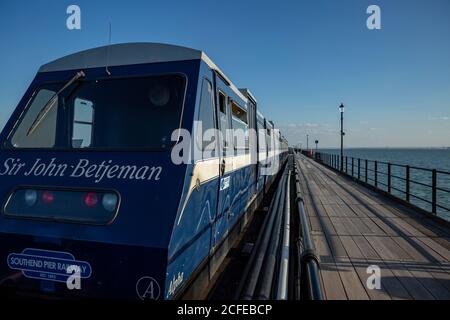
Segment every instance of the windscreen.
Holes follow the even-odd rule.
[[[6,143],[15,148],[71,148],[80,149],[84,148],[103,149],[165,149],[171,147],[171,135],[174,130],[179,128],[185,90],[185,78],[181,75],[164,75],[141,78],[125,78],[90,81],[82,81],[64,91],[54,100],[54,104],[37,129],[30,133],[29,129],[36,117],[52,97],[56,90],[55,88],[42,87],[35,94],[14,132]]]

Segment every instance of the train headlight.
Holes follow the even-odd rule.
[[[37,192],[34,190],[26,190],[24,196],[25,202],[27,205],[31,207],[34,206],[37,200]]]
[[[116,194],[112,193],[108,193],[103,195],[102,203],[105,210],[112,212],[116,210],[117,206],[118,198]]]

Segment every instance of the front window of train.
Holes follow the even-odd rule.
[[[166,149],[172,147],[171,135],[174,130],[179,128],[184,99],[186,82],[185,77],[181,75],[166,75],[141,78],[123,78],[89,81],[81,81],[72,85],[63,91],[59,95],[55,95],[63,84],[57,85],[53,84],[41,86],[35,93],[5,145],[14,148],[26,148],[101,149]]]

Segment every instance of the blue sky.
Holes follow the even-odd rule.
[[[256,96],[263,112],[279,126],[292,144],[305,143],[305,133],[309,134],[312,140],[319,139],[321,147],[334,147],[339,145],[339,103],[344,102],[345,108],[346,146],[396,147],[450,146],[450,0],[397,0],[393,1],[361,0],[288,0],[270,1],[254,0],[202,1],[198,0],[98,1],[43,1],[0,1],[0,8],[0,128],[2,128],[36,73],[40,65],[70,53],[106,44],[108,40],[108,22],[112,23],[112,43],[142,41],[171,43],[204,50],[238,86],[250,88]],[[371,3],[381,7],[382,30],[368,30],[366,26],[366,9]],[[71,3],[81,7],[81,30],[67,30],[66,25],[66,9]]]

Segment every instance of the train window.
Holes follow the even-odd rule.
[[[222,136],[223,146],[224,150],[228,148],[229,144],[229,139],[227,130],[229,129],[229,125],[227,111],[227,100],[225,95],[221,92],[219,92],[219,114],[220,128]]]
[[[258,136],[258,148],[259,152],[265,152],[266,150],[266,136],[264,127],[264,123],[262,118],[258,117],[257,123],[257,127],[258,131],[257,130]]]
[[[94,122],[93,114],[94,112],[93,103],[90,101],[77,98],[74,103],[73,127],[72,132],[72,146],[76,148],[85,148],[91,146],[92,136]]]
[[[58,96],[51,101],[56,107],[50,108],[44,107],[57,90],[42,89],[37,95],[21,121],[9,144],[17,148],[53,148],[57,137],[57,147],[63,148],[134,149],[151,149],[158,150],[170,148],[173,144],[171,137],[172,132],[180,127],[180,119],[184,101],[186,82],[185,76],[176,74],[133,78],[102,79],[90,81],[82,81],[72,90],[67,90],[60,95],[60,99],[64,98],[66,109],[58,105]],[[35,119],[40,119],[40,125],[30,134],[26,135]],[[37,116],[44,111],[44,117]],[[49,110],[46,114],[44,109]]]
[[[59,97],[55,95],[57,90],[53,87],[43,88],[38,91],[31,103],[27,111],[13,135],[11,139],[11,144],[17,148],[52,148],[55,144]],[[41,121],[34,131],[30,132],[30,129],[41,111],[45,106],[48,111],[46,117]]]
[[[241,149],[245,148],[246,149],[250,148],[249,147],[248,124],[247,112],[236,103],[232,100],[231,106],[232,112],[232,116],[233,128],[235,131],[234,137],[235,141],[235,147]],[[239,133],[243,132],[245,136],[241,137]]]
[[[200,103],[198,120],[202,127],[202,130],[197,133],[197,144],[201,149],[203,151],[209,151],[214,152],[215,148],[215,135],[210,139],[206,139],[205,134],[207,130],[210,130],[209,132],[215,132],[210,129],[215,129],[214,119],[213,98],[213,93],[212,86],[209,80],[203,79],[201,98]]]
[[[272,139],[272,133],[270,128],[267,128],[266,131],[266,142],[267,148],[270,152],[273,148]]]

